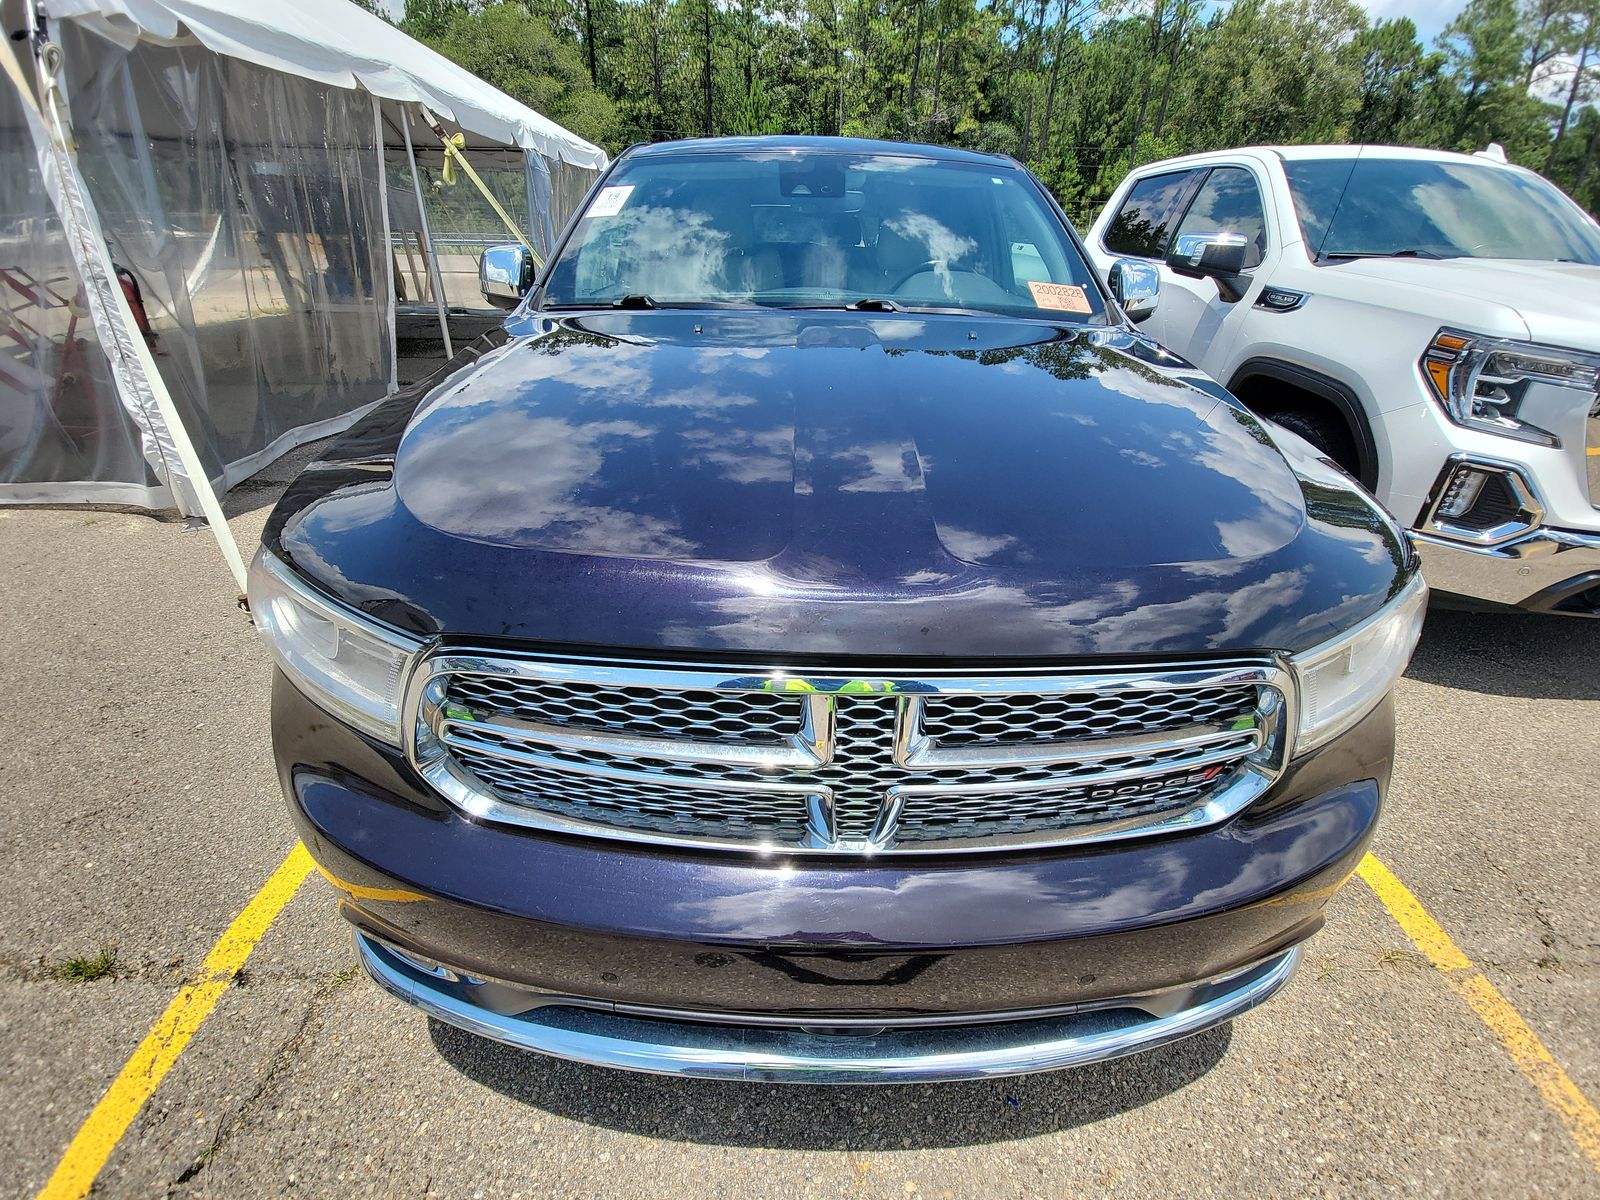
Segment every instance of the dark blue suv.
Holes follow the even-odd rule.
[[[251,607],[277,658],[273,726],[281,780],[300,834],[336,889],[373,978],[440,1019],[513,1044],[588,1062],[675,1074],[816,1082],[896,1082],[996,1075],[1071,1065],[1165,1043],[1232,1017],[1279,989],[1371,835],[1393,756],[1391,690],[1417,639],[1426,594],[1405,536],[1367,494],[1292,435],[1258,421],[1219,387],[1138,334],[1132,323],[1159,301],[1147,268],[1128,263],[1100,280],[1051,196],[1016,162],[952,150],[843,140],[734,138],[631,150],[600,181],[543,272],[508,246],[484,254],[484,292],[515,310],[498,331],[372,412],[293,485],[270,519],[253,572]]]

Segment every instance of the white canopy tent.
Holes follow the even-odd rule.
[[[472,145],[513,145],[577,167],[599,170],[609,161],[604,151],[516,101],[356,5],[325,0],[42,0],[42,12],[56,20],[71,20],[127,48],[140,41],[172,43],[187,36],[216,53],[341,88],[362,89],[381,99],[422,105],[484,141]]]
[[[450,335],[416,156],[446,152],[441,133],[483,171],[526,200],[505,214],[516,235],[542,252],[608,158],[604,151],[505,95],[355,5],[315,0],[80,0],[0,0],[7,32],[28,30],[0,88],[0,502],[112,502],[178,508],[220,524],[215,495],[296,445],[339,430],[395,387],[395,280],[390,228],[420,228],[443,336]]]

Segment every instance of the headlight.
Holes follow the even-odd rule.
[[[1421,365],[1435,395],[1452,421],[1464,427],[1550,447],[1560,447],[1560,438],[1530,419],[1536,405],[1530,402],[1531,390],[1548,387],[1579,393],[1590,404],[1600,383],[1600,356],[1525,342],[1483,337],[1451,329],[1441,329],[1425,352]]]
[[[367,734],[397,747],[402,744],[400,713],[401,690],[409,660],[422,644],[370,621],[317,595],[271,553],[259,551],[249,571],[249,599],[252,616],[286,675],[331,713]]]
[[[1290,659],[1298,680],[1300,708],[1295,753],[1300,753],[1323,744],[1350,728],[1383,699],[1406,668],[1421,632],[1428,591],[1419,574],[1387,607],[1341,636]]]

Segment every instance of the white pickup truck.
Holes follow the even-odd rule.
[[[1495,157],[1375,146],[1256,147],[1182,157],[1140,167],[1120,184],[1086,236],[1101,271],[1123,258],[1155,263],[1160,279],[1159,300],[1144,319],[1152,337],[1223,383],[1249,407],[1298,433],[1370,488],[1413,532],[1432,588],[1486,606],[1600,617],[1600,225],[1544,179]]]

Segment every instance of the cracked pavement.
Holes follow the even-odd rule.
[[[111,1156],[96,1195],[513,1197],[580,1196],[1056,1196],[1112,1189],[1131,1196],[1374,1193],[1453,1196],[1600,1195],[1600,1179],[1508,1056],[1359,881],[1338,894],[1296,980],[1274,1001],[1231,1025],[1141,1057],[1056,1075],[941,1087],[836,1090],[697,1083],[613,1074],[512,1051],[430,1023],[360,978],[330,888],[314,874],[282,914]],[[219,935],[293,844],[270,763],[267,715],[268,663],[209,536],[142,516],[105,512],[0,510],[0,605],[10,649],[1,668],[11,729],[1,742],[0,1075],[8,1101],[0,1132],[4,1196],[35,1193],[103,1089]],[[1600,678],[1594,668],[1595,623],[1435,612],[1398,698],[1401,752],[1377,851],[1505,995],[1589,1098],[1600,1098]],[[248,547],[303,452],[228,499],[236,535]],[[112,977],[71,983],[51,977],[52,965],[115,948]]]

